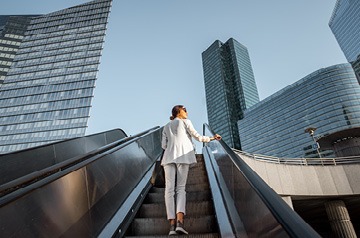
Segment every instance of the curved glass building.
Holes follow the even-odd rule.
[[[87,3],[48,14],[34,17],[0,17],[1,30],[0,49],[0,96],[0,153],[23,149],[59,140],[85,135],[95,83],[112,1],[108,0],[95,0]]]
[[[341,64],[318,70],[314,72],[295,83],[290,85],[255,105],[244,112],[244,118],[238,122],[240,138],[243,151],[271,156],[296,158],[297,157],[318,157],[317,149],[317,145],[309,134],[304,131],[308,128],[316,128],[314,139],[339,131],[360,126],[360,88],[353,70],[350,64]],[[330,157],[334,155],[333,151],[322,151],[322,157]]]

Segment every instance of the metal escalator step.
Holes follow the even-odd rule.
[[[165,188],[153,187],[150,189],[150,193],[160,193],[164,194]]]
[[[204,190],[206,191],[187,192],[186,196],[186,200],[190,202],[193,201],[202,201],[211,200],[211,194],[210,190]],[[146,197],[144,201],[144,204],[153,203],[163,203],[164,201],[164,194],[162,193],[149,193]]]
[[[204,183],[189,184],[186,186],[186,190],[189,194],[189,192],[202,191],[209,190],[209,183],[207,182],[202,182]],[[160,193],[164,194],[165,189],[164,188],[152,187],[150,191],[150,193]]]
[[[190,184],[186,185],[186,190],[187,192],[198,191],[205,191],[210,189],[208,181],[202,183]]]
[[[203,178],[207,178],[208,176],[206,172],[205,171],[195,172],[189,171],[188,177],[187,180],[188,181],[192,179]]]
[[[205,233],[203,234],[194,234],[184,235],[180,235],[174,236],[177,238],[181,237],[192,238],[218,238],[221,236],[217,233]],[[166,238],[170,236],[166,235],[152,235],[150,236],[127,236],[125,237],[138,238]]]
[[[197,202],[188,202],[186,205],[186,210],[187,212],[186,217],[197,217],[206,215],[210,215],[214,214],[214,210],[212,201],[201,201]],[[142,218],[162,218],[166,217],[166,211],[165,204],[163,203],[153,203],[151,204],[143,204],[140,209],[137,215],[137,217]]]
[[[136,236],[143,235],[167,235],[170,227],[169,222],[166,218],[136,218],[133,222],[131,228],[132,234]],[[216,218],[213,216],[204,216],[197,218],[185,218],[184,227],[189,233],[193,234],[200,233],[198,234],[209,233],[213,233],[217,232],[218,228],[216,222]]]
[[[197,170],[204,170],[202,171],[206,170],[205,167],[205,163],[201,162],[203,163],[198,163],[190,165],[189,171],[190,169],[190,171]]]
[[[203,154],[196,154],[196,157],[197,161],[203,161],[204,159]]]
[[[191,185],[201,183],[207,183],[208,181],[208,177],[206,176],[197,176],[199,177],[194,176],[193,177],[189,177],[187,180],[187,185]]]
[[[207,173],[205,169],[201,168],[195,168],[197,169],[189,170],[188,177],[188,178],[192,177],[203,176],[207,176]]]
[[[191,184],[186,186],[186,191],[187,193],[194,192],[205,191],[210,189],[209,184],[207,183],[200,183],[196,184]],[[150,191],[150,193],[160,193],[164,194],[165,189],[163,188],[159,188],[153,187]]]
[[[190,165],[190,170],[194,169],[198,169],[203,168],[205,167],[205,163],[202,161],[203,162],[198,162],[194,164]]]

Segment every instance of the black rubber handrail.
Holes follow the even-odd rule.
[[[0,160],[2,156],[6,156],[16,154],[22,153],[39,148],[49,146],[58,144],[62,143],[67,142],[81,138],[82,137],[73,137],[75,138],[71,138],[62,140],[49,143],[47,143],[43,145],[36,146],[24,149],[13,151],[1,154],[0,155]],[[86,138],[87,137],[95,136],[101,134],[111,131],[113,130],[109,130],[107,131],[96,133],[90,135],[82,136]],[[119,130],[125,135],[127,134],[121,129],[117,129],[115,130]]]
[[[280,196],[271,189],[245,162],[241,160],[231,148],[222,140],[218,141],[222,147],[232,161],[235,165],[242,173],[245,177],[251,186],[261,199],[275,218],[283,227],[290,237],[296,237],[300,238],[307,237],[320,237],[320,235],[309,225],[295,212],[282,200]],[[204,136],[205,134],[205,127],[213,134],[215,134],[208,124],[204,123],[203,130],[204,128]]]
[[[128,145],[135,142],[145,136],[156,131],[162,128],[158,126],[137,134],[133,136],[127,137],[128,140],[124,142],[124,141],[120,140],[112,143],[106,146],[99,148],[96,154],[94,151],[94,154],[88,158],[72,165],[64,167],[54,173],[48,175],[38,180],[34,180],[33,182],[22,188],[7,194],[0,198],[0,207],[5,205],[10,202],[44,185],[54,181],[60,178],[65,175],[77,170],[117,150],[119,150]]]
[[[53,174],[75,165],[88,159],[96,155],[104,152],[136,138],[139,138],[144,135],[161,127],[157,126],[129,137],[126,137],[94,150],[86,154],[77,156],[62,162],[56,164],[46,168],[26,175],[16,179],[12,181],[1,185],[0,188],[0,197],[4,196],[18,189],[23,188],[35,182],[45,178]],[[48,146],[47,144],[43,146]]]

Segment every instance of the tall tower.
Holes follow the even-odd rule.
[[[84,135],[87,125],[93,92],[102,50],[108,17],[112,0],[95,0],[87,3],[48,14],[29,18],[24,16],[20,17],[4,16],[0,18],[1,43],[11,43],[5,47],[10,48],[13,43],[15,50],[10,50],[14,54],[7,54],[8,58],[13,60],[6,60],[8,68],[0,66],[6,73],[0,73],[3,77],[0,89],[0,153],[23,149],[55,141]]]
[[[227,42],[223,43],[217,40],[207,49],[202,53],[202,57],[204,77],[208,118],[210,127],[217,133],[221,134],[224,140],[230,147],[234,148],[241,149],[238,126],[237,125],[238,120],[242,119],[244,110],[259,102],[259,97],[247,48],[235,40],[230,38]]]
[[[360,1],[356,0],[337,0],[330,20],[329,25],[340,47],[349,63],[351,63],[354,69],[359,82],[360,82],[360,33],[359,29],[360,23]]]
[[[28,16],[0,16],[0,87],[4,80],[7,73],[10,69],[14,58],[18,50],[22,40],[24,37],[26,29],[30,22],[31,18],[35,16]]]

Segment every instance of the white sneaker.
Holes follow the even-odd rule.
[[[182,227],[184,226],[183,223],[182,223],[178,221],[177,224],[175,231],[179,234],[184,234],[188,235],[188,232]]]
[[[175,230],[175,224],[174,224],[172,225],[171,225],[170,229],[169,236],[173,235],[177,235],[178,234]]]

